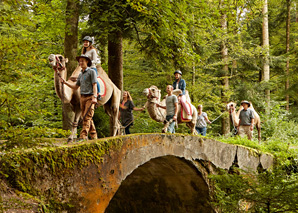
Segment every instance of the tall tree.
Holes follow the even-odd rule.
[[[268,13],[268,4],[267,0],[264,0],[263,5],[263,10],[262,12],[263,16],[262,35],[263,47],[264,51],[263,64],[263,68],[262,81],[269,83],[270,77],[270,73],[269,56],[269,40]],[[265,110],[268,115],[270,112],[270,91],[268,83],[265,90],[266,109]]]
[[[229,81],[228,74],[229,70],[228,63],[228,50],[225,39],[224,41],[223,39],[221,46],[221,53],[223,64],[221,78],[222,76],[221,85],[222,83],[221,96],[221,101],[224,105],[224,106],[228,103],[229,99],[229,98],[227,93],[229,89]],[[224,34],[224,36],[227,32],[227,15],[225,9],[223,8],[224,4],[224,0],[221,0],[222,13],[221,16],[221,27]],[[223,116],[222,119],[222,133],[225,135],[229,133],[230,131],[230,121],[228,116]]]
[[[286,52],[288,55],[290,48],[290,31],[291,13],[291,0],[286,0],[287,6],[287,10],[286,27]],[[289,79],[290,61],[288,56],[286,64],[286,80],[285,84],[286,98],[285,96],[286,104],[286,110],[289,110],[289,96],[288,92],[289,88]]]

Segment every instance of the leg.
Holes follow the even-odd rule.
[[[238,131],[238,135],[241,137],[244,137],[246,135],[245,132],[245,131],[243,127],[245,126],[240,126]]]
[[[91,123],[90,127],[89,132],[91,139],[97,139],[98,138],[97,135],[96,129],[94,124],[93,119],[91,119]]]
[[[173,133],[175,133],[175,121],[174,121],[170,123],[168,128],[168,132]]]
[[[130,123],[125,129],[125,133],[126,135],[130,134],[130,130],[129,129],[131,125]]]
[[[202,136],[206,136],[206,133],[207,129],[208,128],[205,127],[201,128],[201,132]]]
[[[94,114],[94,104],[92,104],[92,97],[93,96],[84,98],[84,106],[83,116],[85,116],[84,120],[83,121],[83,127],[80,134],[80,138],[84,139],[88,139],[88,133],[91,127],[92,123],[93,123],[92,118]]]

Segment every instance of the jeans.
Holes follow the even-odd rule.
[[[201,134],[202,136],[206,136],[207,127],[195,127],[196,130],[198,134]]]
[[[100,85],[98,81],[97,82],[97,93],[100,93]],[[93,68],[92,67],[93,71],[94,69],[98,77],[98,73],[97,68]]]
[[[168,128],[168,132],[173,133],[175,133],[175,121],[174,121],[170,123]],[[169,121],[175,116],[173,115],[167,115],[166,118],[167,121]]]

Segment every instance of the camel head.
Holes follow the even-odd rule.
[[[229,113],[235,112],[236,108],[236,105],[238,105],[234,102],[230,102],[226,105],[226,109],[230,112]]]
[[[156,86],[152,85],[150,88],[146,88],[143,90],[143,94],[146,95],[146,96],[148,100],[152,100],[157,99],[159,101],[161,96],[161,92]]]
[[[66,60],[62,55],[56,54],[58,55],[52,54],[48,57],[48,58],[50,65],[54,68],[52,69],[61,71],[65,69],[65,65],[68,61],[67,57]]]

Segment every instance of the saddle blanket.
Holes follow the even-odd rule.
[[[102,96],[100,97],[105,97],[106,93],[106,85],[102,78],[99,76],[97,78],[98,83],[99,81],[100,87],[100,93],[98,93]]]
[[[181,118],[182,122],[189,122],[192,118],[192,111],[191,104],[188,102],[184,102],[184,104],[180,104],[181,108]],[[187,110],[190,113],[188,114],[187,115]],[[186,107],[189,109],[185,110],[185,108]]]

